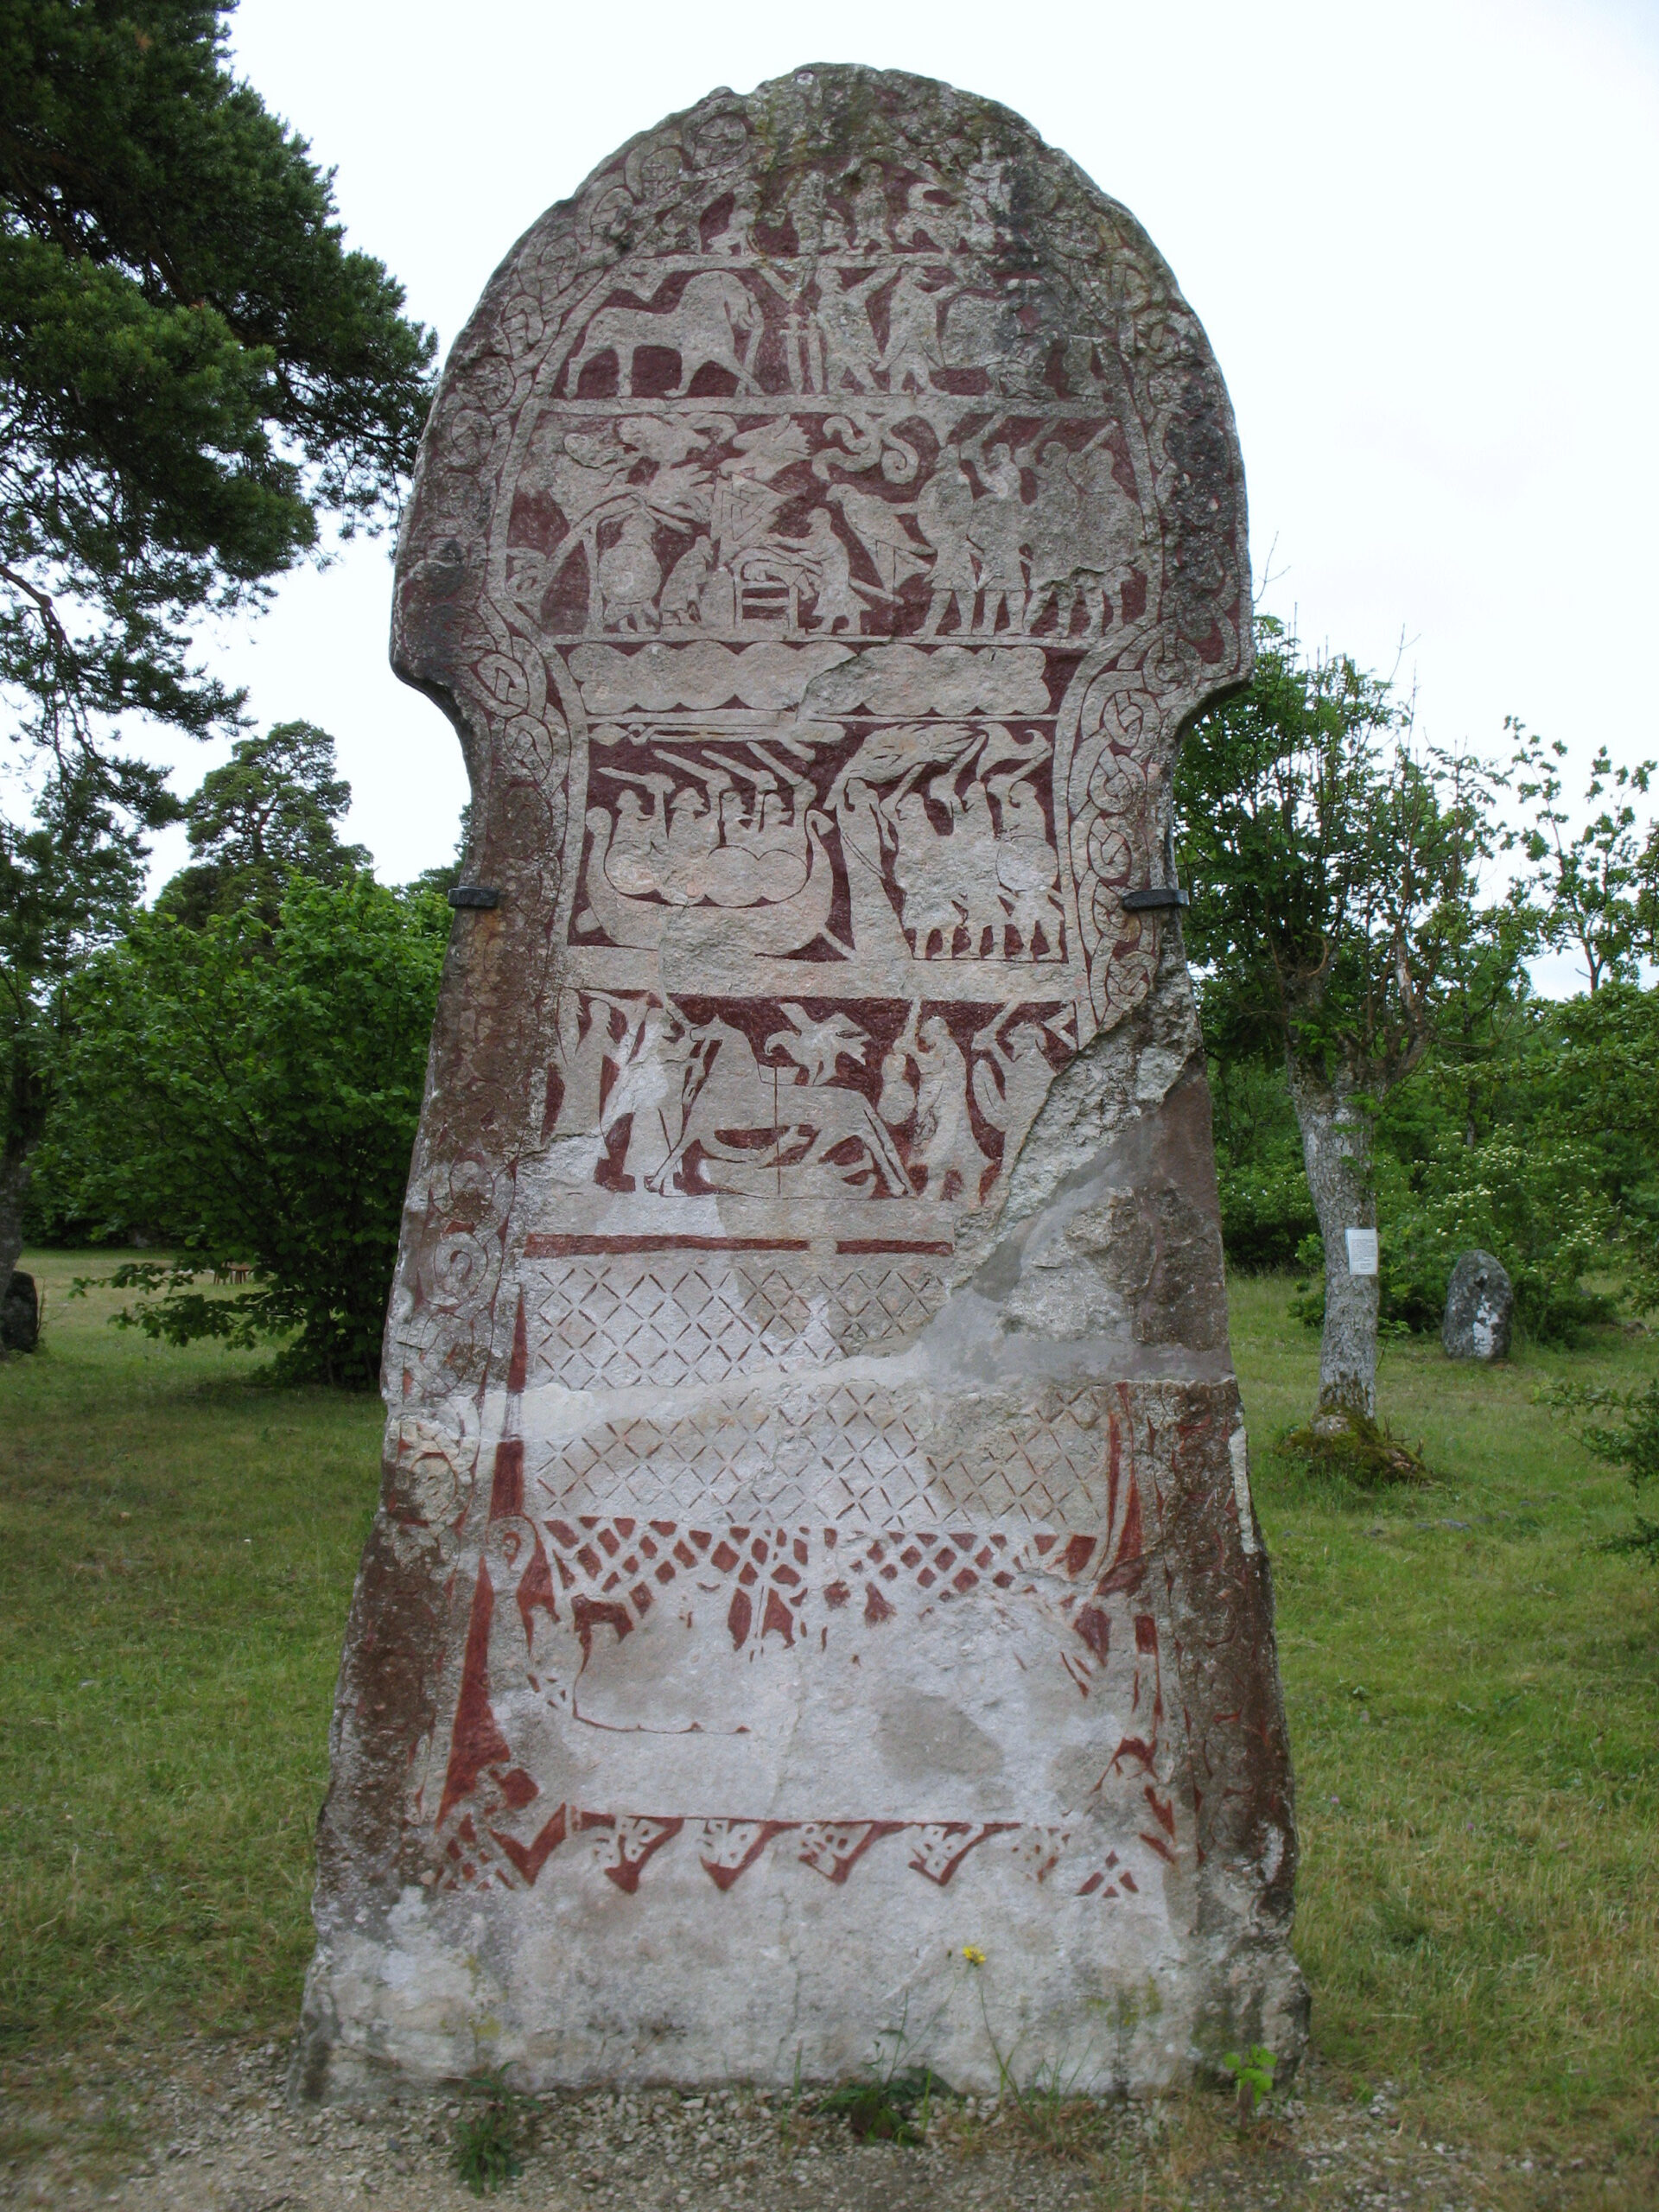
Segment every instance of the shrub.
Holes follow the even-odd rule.
[[[1433,1334],[1440,1326],[1451,1273],[1460,1253],[1476,1247],[1489,1250],[1503,1262],[1514,1284],[1516,1321],[1522,1332],[1537,1342],[1571,1344],[1586,1326],[1611,1319],[1616,1301],[1585,1287],[1583,1277],[1617,1262],[1616,1218],[1599,1187],[1595,1162],[1587,1147],[1560,1139],[1529,1141],[1505,1131],[1478,1147],[1446,1141],[1422,1165],[1414,1192],[1399,1173],[1385,1180],[1379,1209],[1382,1227],[1379,1285],[1381,1319],[1384,1328]],[[1298,1262],[1315,1280],[1300,1288],[1291,1311],[1312,1326],[1323,1316],[1323,1249],[1316,1236],[1299,1249]]]
[[[164,917],[140,917],[124,944],[90,965],[79,994],[80,1036],[71,1055],[48,1166],[53,1184],[114,1237],[140,1224],[173,1248],[173,1266],[123,1269],[118,1283],[153,1292],[126,1317],[153,1336],[179,1343],[212,1336],[238,1344],[290,1335],[278,1366],[285,1376],[370,1388],[374,1381],[449,918],[440,899],[395,893],[361,874],[337,887],[296,880],[272,928],[248,909],[194,931]],[[195,1272],[251,1262],[254,1287],[237,1297],[209,1299],[193,1287]]]

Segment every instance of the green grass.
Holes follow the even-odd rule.
[[[207,1346],[181,1351],[105,1325],[122,1300],[109,1292],[65,1301],[73,1275],[107,1268],[111,1256],[48,1255],[24,1260],[48,1290],[44,1350],[0,1368],[0,2050],[29,2050],[116,2030],[162,2037],[188,2024],[224,2031],[290,2027],[309,1945],[310,1834],[327,1777],[327,1729],[346,1598],[375,1497],[380,1408],[373,1398],[259,1387],[257,1358]]]
[[[1234,1285],[1235,1346],[1252,1427],[1258,1504],[1273,1553],[1304,1849],[1297,1944],[1313,1991],[1316,2048],[1351,2083],[1395,2082],[1431,2131],[1496,2147],[1639,2149],[1659,2108],[1659,1580],[1595,1547],[1630,1517],[1623,1478],[1589,1459],[1535,1395],[1554,1376],[1625,1385],[1659,1372],[1659,1342],[1609,1332],[1579,1354],[1527,1354],[1494,1372],[1450,1367],[1430,1344],[1385,1348],[1382,1409],[1438,1475],[1433,1486],[1361,1497],[1274,1455],[1272,1436],[1306,1414],[1316,1384],[1317,1338],[1287,1319],[1285,1281]],[[69,1278],[105,1261],[51,1254],[29,1262],[49,1288],[44,1351],[0,1368],[0,2028],[12,2053],[71,2052],[96,2038],[159,2044],[187,2029],[280,2033],[292,2026],[308,1948],[312,1824],[325,1779],[327,1723],[350,1582],[374,1497],[380,1413],[376,1401],[262,1386],[254,1357],[162,1347],[105,1325],[112,1294],[66,1303]]]
[[[1659,1579],[1596,1548],[1630,1522],[1630,1493],[1621,1475],[1592,1461],[1536,1397],[1554,1377],[1639,1383],[1659,1369],[1659,1345],[1611,1331],[1575,1354],[1522,1351],[1503,1369],[1451,1365],[1429,1341],[1385,1345],[1378,1391],[1395,1430],[1422,1446],[1435,1483],[1364,1497],[1332,1486],[1271,1452],[1273,1434],[1304,1417],[1317,1388],[1317,1337],[1285,1319],[1287,1283],[1268,1278],[1233,1286],[1234,1345],[1252,1427],[1257,1503],[1272,1554],[1303,1850],[1296,1944],[1313,1993],[1316,2044],[1327,2060],[1364,2082],[1394,2081],[1427,2106],[1433,2127],[1500,2145],[1650,2145],[1659,2088]]]

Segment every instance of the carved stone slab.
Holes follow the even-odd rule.
[[[1172,2082],[1244,2039],[1296,2055],[1302,1998],[1287,1944],[1294,1841],[1267,1582],[1228,1348],[1205,1066],[1167,878],[1169,776],[1183,722],[1250,668],[1243,476],[1227,397],[1200,327],[1136,223],[1009,111],[927,80],[824,67],[704,104],[636,140],[512,249],[452,354],[427,435],[397,568],[394,664],[453,718],[473,775],[476,899],[455,919],[387,1335],[385,1490],[354,1601],[337,1710],[299,2085],[315,2095],[507,2063],[528,2083],[840,2075],[887,2030],[962,2088],[1051,2068],[1084,2089]]]

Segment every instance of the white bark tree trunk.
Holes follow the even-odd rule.
[[[1376,1229],[1371,1099],[1300,1065],[1293,1056],[1288,1058],[1289,1087],[1301,1135],[1306,1173],[1324,1243],[1325,1301],[1320,1353],[1319,1413],[1356,1413],[1375,1418],[1379,1278],[1350,1273],[1346,1232],[1350,1227]]]

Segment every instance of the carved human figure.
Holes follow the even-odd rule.
[[[938,334],[940,293],[925,283],[922,269],[914,264],[906,264],[901,270],[888,304],[889,332],[879,364],[887,375],[889,390],[895,392],[913,387],[917,391],[926,391],[932,388],[935,371],[944,365]]]
[[[1029,531],[1032,587],[1026,611],[1026,626],[1034,629],[1051,601],[1058,601],[1058,626],[1062,635],[1069,631],[1084,585],[1077,575],[1077,540],[1082,518],[1078,486],[1071,470],[1071,455],[1057,439],[1043,446],[1033,465],[1037,492]]]
[[[829,207],[827,182],[822,170],[809,168],[794,180],[785,202],[796,234],[798,252],[810,257],[832,250],[844,242],[844,232],[836,236],[840,226]]]
[[[663,587],[658,606],[664,628],[691,626],[699,620],[701,598],[713,569],[713,548],[708,537],[699,537],[676,562]]]
[[[1090,639],[1100,634],[1108,620],[1108,597],[1117,597],[1122,619],[1121,592],[1141,555],[1145,527],[1139,507],[1117,480],[1115,458],[1102,433],[1072,461],[1072,473],[1079,486],[1079,569],[1083,571],[1090,615],[1085,633]]]
[[[917,1002],[911,1003],[905,1027],[882,1059],[877,1111],[883,1122],[894,1130],[901,1130],[912,1121],[917,1110],[918,1092],[914,1058],[920,1008]]]
[[[670,805],[665,853],[664,881],[677,887],[693,879],[718,842],[717,785],[711,795],[693,782],[677,786]]]
[[[931,599],[921,634],[930,638],[937,633],[946,612],[954,608],[957,631],[966,633],[972,626],[977,579],[971,540],[975,502],[972,488],[955,447],[944,447],[931,474],[918,495],[916,508],[918,528],[935,555],[930,579]]]
[[[809,518],[804,538],[780,542],[798,546],[810,566],[815,582],[814,628],[830,634],[843,627],[856,635],[861,626],[862,605],[852,584],[849,552],[836,532],[830,514],[822,507],[814,507]]]
[[[1058,865],[1041,800],[1024,768],[988,779],[1000,818],[995,861],[997,880],[1007,901],[1011,930],[1027,957],[1036,958],[1039,938],[1048,959],[1060,957],[1064,910],[1058,893]]]
[[[985,487],[984,496],[976,501],[969,537],[980,555],[981,614],[977,627],[986,636],[995,632],[999,616],[1006,613],[1007,630],[1016,632],[1026,626],[1026,578],[1021,556],[1030,517],[1023,501],[1021,471],[1006,442],[993,445],[978,464],[978,473]]]
[[[903,791],[886,810],[895,831],[896,849],[891,867],[901,896],[901,918],[918,960],[937,956],[948,958],[964,918],[957,896],[958,873],[948,844],[931,820],[925,797],[914,788]]]
[[[950,806],[953,819],[949,845],[949,860],[966,927],[965,957],[972,959],[1001,955],[1006,916],[1001,895],[999,840],[984,783],[977,777],[970,779],[964,791],[957,793],[952,778],[945,777],[929,787],[938,801]]]
[[[854,948],[862,958],[886,962],[908,960],[911,952],[887,889],[887,857],[896,838],[873,787],[860,777],[849,777],[836,800],[840,846],[849,887]]]
[[[653,1188],[674,1150],[681,1130],[683,1072],[690,1051],[686,1023],[672,1006],[652,1006],[632,1016],[626,1033],[610,1055],[617,1072],[601,1114],[601,1135],[607,1140],[626,1119],[629,1122],[624,1171],[637,1189]]]
[[[568,989],[561,991],[556,1021],[556,1065],[561,1081],[560,1102],[550,1136],[557,1138],[590,1135],[599,1129],[601,1117],[603,1070],[611,1045],[611,1019],[616,1001],[607,996]]]
[[[965,179],[968,220],[964,227],[963,243],[982,251],[993,250],[1010,211],[1010,194],[1007,162],[994,157],[988,144],[982,149],[981,158],[969,168]]]
[[[635,632],[655,629],[658,624],[657,598],[662,584],[662,573],[653,547],[654,527],[648,513],[638,509],[625,518],[617,542],[599,555],[598,572],[603,626]]]
[[[752,181],[746,180],[737,187],[733,197],[733,205],[722,228],[709,243],[711,251],[734,256],[745,255],[750,251],[752,229],[759,212],[760,196],[758,188]]]
[[[852,179],[852,221],[850,244],[855,251],[866,247],[887,248],[889,215],[887,186],[884,173],[879,166],[871,165],[857,172]]]
[[[932,1014],[921,1023],[912,1051],[918,1069],[915,1129],[912,1149],[925,1165],[927,1195],[946,1200],[960,1197],[971,1203],[978,1198],[981,1176],[990,1163],[974,1135],[968,1104],[968,1066],[942,1014]]]
[[[663,893],[665,873],[666,833],[664,806],[673,779],[660,773],[638,777],[629,776],[617,797],[603,860],[604,873],[625,896],[648,898]],[[639,792],[642,788],[646,795],[643,804]]]
[[[858,281],[843,283],[841,272],[830,268],[820,271],[815,321],[823,347],[823,391],[832,395],[849,385],[861,393],[874,389],[874,373],[880,353],[870,321],[868,305],[870,296],[891,277],[891,265],[884,264]]]

